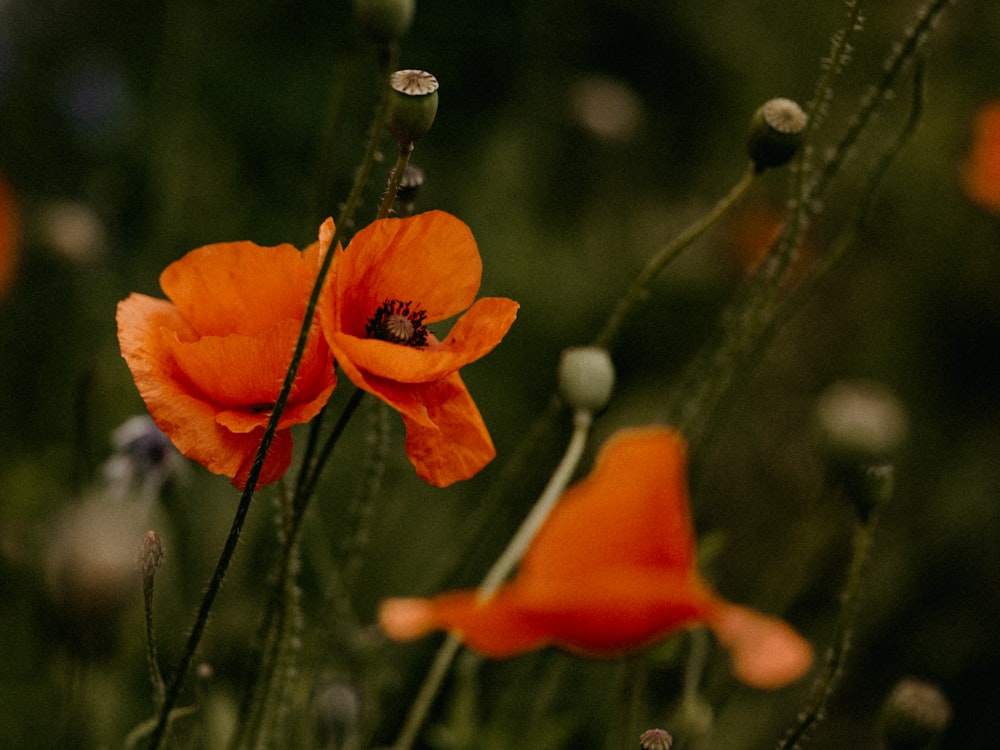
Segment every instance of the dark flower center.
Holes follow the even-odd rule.
[[[423,323],[427,311],[413,307],[411,301],[403,302],[399,300],[386,300],[379,307],[373,316],[369,318],[366,327],[366,337],[414,347],[422,347],[427,345],[428,331]]]

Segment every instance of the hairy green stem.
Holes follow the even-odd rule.
[[[388,217],[398,193],[401,183],[413,149],[413,144],[400,142],[397,155],[397,160],[390,177],[387,189],[384,195],[379,208],[377,218],[384,218]]]

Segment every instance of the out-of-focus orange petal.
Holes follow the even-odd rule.
[[[567,490],[525,556],[521,567],[527,577],[537,575],[555,579],[577,577],[581,569],[599,569],[605,566],[649,568],[678,571],[691,570],[694,564],[694,537],[689,514],[686,473],[686,444],[678,432],[665,427],[642,427],[619,431],[603,446],[589,475]]]
[[[402,412],[406,430],[406,452],[418,475],[431,484],[441,487],[472,477],[496,456],[496,452],[484,422],[460,375],[456,372],[438,381],[413,387],[419,389],[417,397],[425,409],[426,419],[411,419],[406,412]]]
[[[742,606],[719,602],[714,612],[706,621],[720,642],[729,649],[734,673],[744,683],[763,689],[772,689],[781,687],[803,676],[813,662],[813,647],[784,621]]]
[[[482,265],[475,241],[469,228],[456,217],[441,211],[432,211],[405,219],[384,219],[374,222],[357,233],[346,250],[338,253],[333,288],[338,309],[337,329],[363,338],[367,321],[385,300],[412,301],[420,309],[426,311],[428,323],[448,318],[467,309],[473,302],[480,285]]]
[[[812,662],[812,647],[784,622],[723,600],[701,580],[695,567],[694,546],[687,502],[684,440],[669,428],[642,428],[618,432],[601,451],[592,474],[568,491],[533,542],[514,580],[486,600],[471,591],[448,593],[429,599],[389,599],[379,617],[388,636],[412,640],[436,628],[449,629],[480,654],[500,658],[550,644],[590,656],[616,656],[645,647],[678,629],[701,623],[708,625],[731,653],[736,677],[761,689],[779,687],[801,676]]]
[[[458,592],[440,595],[430,601],[437,627],[446,629],[458,636],[472,649],[485,656],[492,658],[504,658],[545,646],[552,642],[550,633],[536,625],[514,596],[507,590],[502,590],[487,603],[478,602],[475,592]]]
[[[982,107],[975,117],[972,128],[972,140],[969,151],[961,167],[960,182],[968,197],[993,213],[1000,214],[1000,101],[995,101]]]
[[[301,321],[316,272],[315,262],[311,262],[292,245],[285,244],[273,247],[261,247],[249,242],[230,242],[204,246],[190,252],[167,267],[160,276],[160,286],[192,327],[202,336],[226,336],[232,334],[255,336],[272,328],[277,321],[288,319]]]
[[[328,338],[338,359],[351,361],[354,366],[377,376],[405,383],[417,383],[438,380],[483,357],[499,344],[513,323],[519,307],[517,303],[505,298],[484,298],[479,300],[457,321],[444,341],[434,343],[423,349],[374,339],[360,338],[342,333],[335,333]]]
[[[20,223],[19,212],[13,190],[7,182],[0,175],[0,300],[4,297],[12,285],[19,259]]]

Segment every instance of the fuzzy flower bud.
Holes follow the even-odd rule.
[[[747,141],[747,152],[754,166],[755,173],[759,173],[769,168],[782,166],[790,161],[802,145],[803,135],[808,119],[806,114],[796,102],[785,98],[774,98],[761,105],[752,116]]]
[[[908,678],[902,680],[893,688],[882,707],[881,718],[881,736],[884,750],[926,750],[935,747],[951,720],[952,710],[949,701],[936,685],[914,679]]]
[[[428,132],[434,121],[437,112],[439,83],[433,75],[425,71],[407,69],[394,72],[390,77],[391,97],[387,122],[388,127],[401,146],[410,145]]]
[[[582,346],[565,348],[560,357],[558,372],[558,387],[560,395],[569,406],[575,410],[582,410],[593,413],[603,408],[610,399],[615,381],[615,369],[609,353],[604,349],[599,347]]]
[[[353,0],[355,18],[361,27],[375,42],[383,44],[395,41],[404,36],[411,26],[415,12],[415,0]]]
[[[153,578],[162,565],[164,558],[164,550],[162,542],[158,534],[151,530],[144,534],[137,560],[137,564],[144,579],[149,579]]]

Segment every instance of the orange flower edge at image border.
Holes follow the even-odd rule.
[[[244,487],[298,339],[305,309],[324,248],[318,242],[301,252],[289,244],[265,248],[249,242],[228,242],[199,247],[165,268],[159,281],[169,301],[134,293],[117,305],[119,347],[152,417],[181,453],[216,473],[230,477],[237,488]],[[316,325],[310,334],[296,380],[264,464],[259,483],[262,487],[282,477],[291,461],[292,441],[289,426],[309,421],[322,409],[336,385],[332,356]],[[332,233],[325,223],[320,234],[328,246]]]
[[[730,652],[735,676],[748,685],[776,689],[802,676],[813,662],[813,647],[783,621],[722,599],[701,579],[696,569],[695,540],[688,510],[685,443],[678,433],[666,427],[621,430],[604,445],[590,475],[568,489],[528,550],[514,579],[485,601],[474,591],[450,592],[430,599],[408,598],[386,600],[380,608],[379,621],[384,633],[398,640],[413,640],[435,629],[448,629],[481,654],[499,659],[552,644],[587,656],[612,657],[636,651],[682,628],[704,623]]]
[[[400,412],[406,426],[406,452],[420,477],[439,487],[473,476],[496,455],[484,421],[458,372],[460,368],[486,355],[503,339],[517,315],[518,303],[504,298],[477,298],[483,266],[471,230],[457,218],[440,210],[402,219],[380,219],[357,233],[346,249],[338,248],[319,308],[320,324],[341,371],[357,386],[381,399]],[[444,320],[459,315],[447,336],[440,340],[424,326]],[[389,334],[401,332],[396,340]]]
[[[961,167],[960,179],[962,187],[969,198],[994,214],[1000,215],[1000,100],[985,105],[977,112],[972,125],[972,141],[969,150]]]

